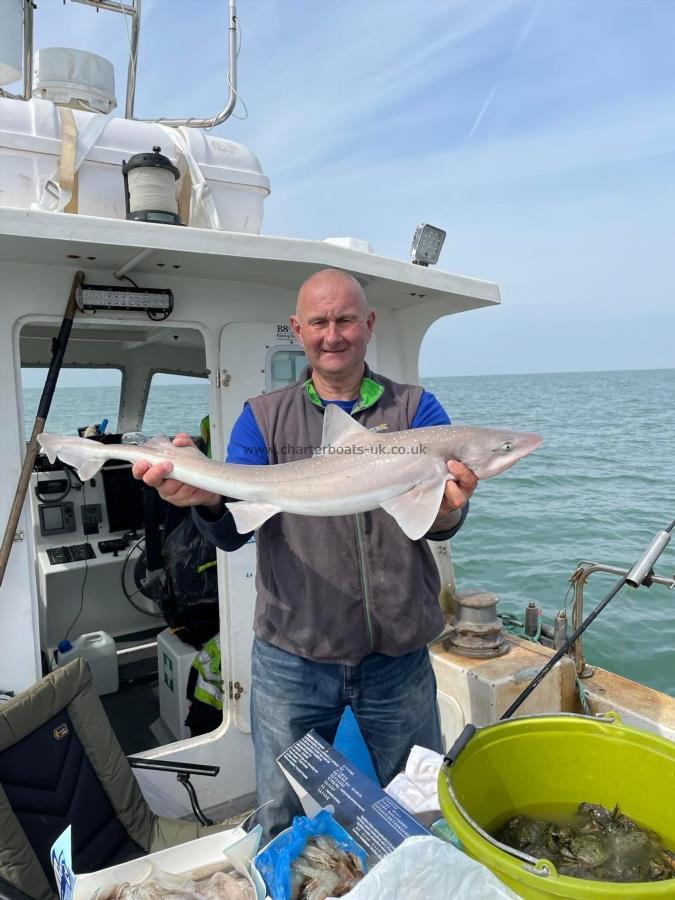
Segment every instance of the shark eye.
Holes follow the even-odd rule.
[[[510,441],[506,441],[501,444],[501,450],[504,452],[509,452],[513,449],[513,445]]]

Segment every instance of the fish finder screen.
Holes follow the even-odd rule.
[[[143,527],[142,482],[134,479],[131,473],[131,465],[121,465],[117,464],[113,467],[104,467],[101,471],[103,482],[110,531],[132,531]]]
[[[61,505],[56,505],[54,506],[44,506],[42,513],[45,532],[58,532],[64,530],[64,521]]]

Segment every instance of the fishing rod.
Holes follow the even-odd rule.
[[[58,335],[52,342],[52,357],[40,400],[30,440],[26,452],[0,550],[0,587],[3,582],[17,527],[36,457],[39,450],[37,436],[43,432],[64,358],[77,308],[77,293],[84,280],[84,272],[78,271],[74,276],[67,304]]]
[[[548,673],[623,587],[627,584],[631,587],[637,588],[644,584],[650,585],[654,565],[670,541],[675,524],[675,518],[666,528],[656,534],[648,547],[626,575],[622,576],[595,608],[540,670],[516,699],[500,718],[500,722],[509,719],[541,682]],[[443,759],[446,765],[453,765],[477,730],[475,725],[468,723]]]

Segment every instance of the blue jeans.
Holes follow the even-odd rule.
[[[265,843],[290,824],[294,815],[302,815],[301,805],[277,763],[277,757],[312,729],[332,745],[344,709],[350,705],[370,753],[381,784],[386,785],[404,766],[411,747],[415,744],[443,753],[436,697],[436,682],[426,647],[399,657],[371,654],[356,666],[314,662],[295,655],[255,638],[252,655],[251,717],[255,756],[258,806],[271,800],[258,814],[257,819],[263,826]]]

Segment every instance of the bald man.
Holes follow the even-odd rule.
[[[331,744],[345,708],[351,705],[382,785],[403,768],[410,748],[416,744],[442,752],[435,680],[426,645],[443,630],[444,622],[438,601],[441,580],[426,540],[410,541],[384,509],[352,516],[313,518],[281,513],[266,522],[256,533],[257,565],[252,672],[251,720],[256,759],[258,806],[267,803],[259,815],[267,840],[283,829],[302,808],[276,763],[277,756],[313,728]],[[371,371],[364,361],[376,320],[359,282],[346,272],[329,268],[313,274],[301,287],[291,325],[308,358],[308,366],[297,383],[249,400],[231,432],[227,461],[236,463],[275,464],[305,458],[321,443],[324,408],[334,402],[368,428],[392,431],[443,424],[451,421],[435,397],[418,386],[399,384]],[[167,478],[172,464],[165,462],[152,466],[138,462],[133,474],[158,489],[163,498],[179,506],[193,506],[194,521],[207,538],[226,551],[237,550],[251,535],[239,535],[221,497]],[[447,463],[456,481],[448,481],[429,540],[450,539],[462,525],[478,479],[460,462]],[[190,438],[181,434],[174,443],[185,444]]]

